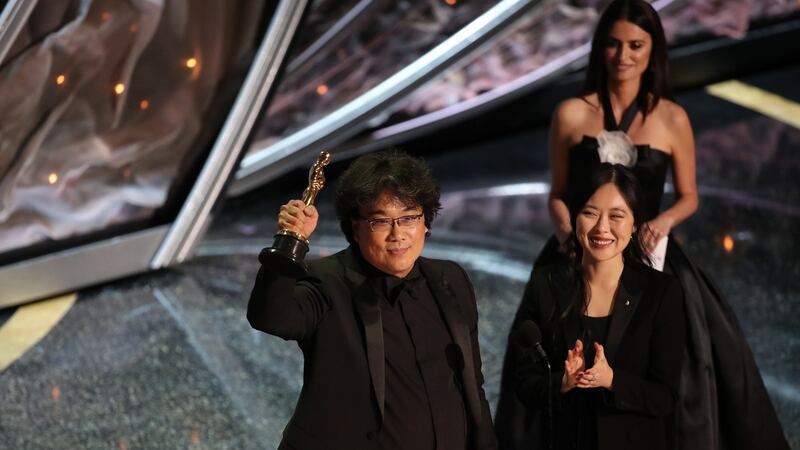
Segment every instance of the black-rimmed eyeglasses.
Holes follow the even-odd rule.
[[[369,227],[372,232],[381,232],[390,231],[395,224],[398,228],[411,229],[417,226],[420,220],[424,215],[423,213],[415,215],[408,215],[395,218],[373,218],[375,219],[360,218],[368,223]]]

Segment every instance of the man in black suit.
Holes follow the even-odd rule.
[[[309,274],[299,279],[289,278],[262,264],[249,302],[248,319],[254,328],[285,339],[297,341],[305,356],[304,384],[294,413],[284,432],[280,449],[314,450],[319,449],[386,449],[433,450],[496,449],[496,442],[484,390],[477,330],[478,316],[473,288],[463,269],[453,262],[420,257],[431,223],[440,208],[438,187],[425,162],[398,151],[365,155],[354,162],[340,178],[336,192],[336,206],[341,228],[351,245],[345,250],[309,263]],[[295,199],[280,208],[278,227],[311,236],[317,224],[318,214],[315,208]]]

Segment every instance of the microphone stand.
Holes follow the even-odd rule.
[[[547,369],[548,379],[547,389],[547,393],[548,435],[548,449],[553,450],[554,437],[553,422],[552,380],[552,376],[551,367],[549,362],[547,358],[543,358]]]
[[[544,363],[547,373],[547,413],[548,449],[553,450],[554,442],[553,415],[553,410],[552,375],[551,366],[547,354],[541,346],[539,342],[535,343],[536,352],[538,355],[538,359]]]

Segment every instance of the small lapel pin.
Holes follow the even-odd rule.
[[[626,308],[628,306],[630,306],[630,302],[631,304],[630,300],[626,300],[625,303]]]

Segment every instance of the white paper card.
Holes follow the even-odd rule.
[[[650,256],[651,262],[651,267],[659,271],[663,271],[663,270],[667,248],[668,236],[664,236],[658,243],[653,251]]]

